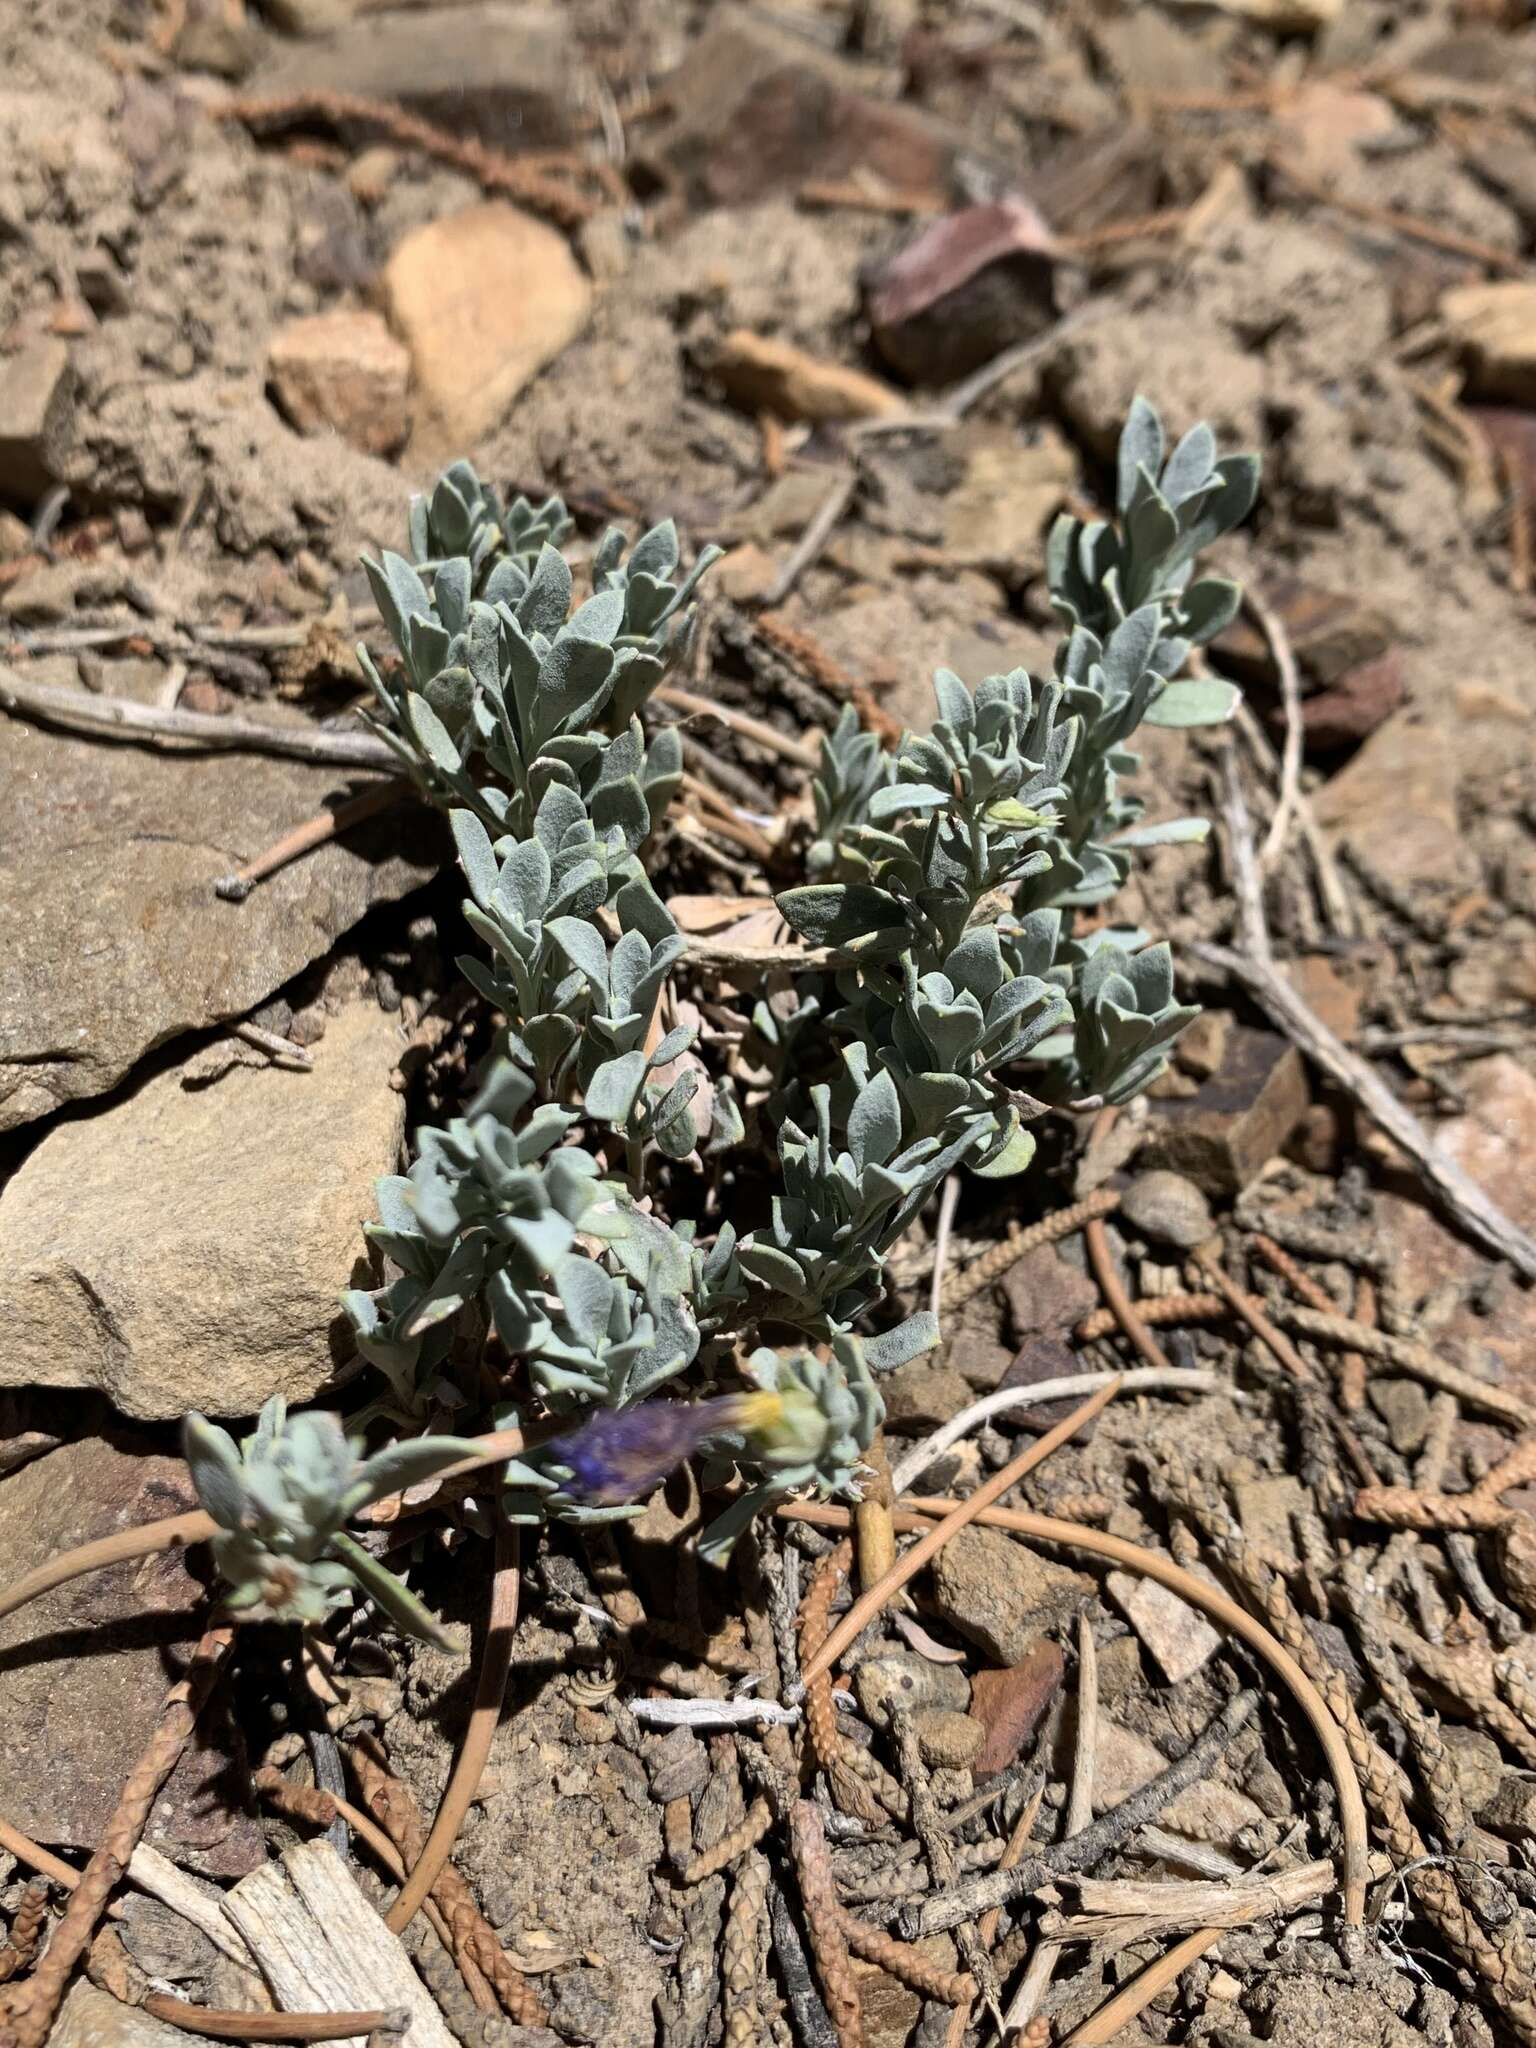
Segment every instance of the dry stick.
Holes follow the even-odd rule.
[[[960,1871],[955,1848],[947,1833],[933,1792],[930,1774],[922,1756],[910,1713],[893,1708],[890,1717],[902,1772],[908,1788],[912,1824],[935,1891],[946,1890],[954,1884]],[[997,1973],[974,1927],[963,1923],[955,1929],[956,1947],[987,2010],[1000,2027],[1002,2019]]]
[[[1326,1313],[1304,1306],[1277,1304],[1275,1319],[1320,1343],[1357,1350],[1392,1363],[1403,1372],[1456,1396],[1460,1400],[1522,1427],[1536,1425],[1536,1406],[1503,1388],[1444,1361],[1419,1344],[1364,1325],[1334,1312]]]
[[[152,1992],[136,2003],[145,2013],[193,2035],[239,2042],[320,2042],[351,2038],[380,2031],[403,2032],[404,2010],[372,2010],[314,2013],[256,2012],[200,2006],[171,1995]]]
[[[396,1884],[403,1884],[407,1875],[406,1863],[392,1839],[373,1817],[339,1794],[316,1787],[291,1784],[276,1767],[262,1766],[252,1775],[252,1788],[285,1815],[327,1829],[339,1817],[369,1848]],[[457,1964],[472,2002],[483,2013],[499,2013],[501,2008],[484,1976],[467,1954],[457,1954],[451,1928],[435,1899],[428,1899],[422,1908],[446,1954]]]
[[[1316,183],[1273,154],[1268,163],[1300,194],[1318,203],[1392,233],[1421,242],[1513,276],[1526,274],[1522,259],[1492,245],[1398,211],[1347,199]]]
[[[1099,1704],[1096,1648],[1087,1611],[1078,1617],[1079,1677],[1077,1700],[1077,1726],[1071,1791],[1063,1831],[1063,1839],[1070,1839],[1091,1824],[1092,1816]],[[1005,2014],[1003,2033],[1024,2028],[1037,2012],[1046,1992],[1063,1945],[1060,1941],[1041,1940],[1036,1947]]]
[[[654,691],[653,698],[687,714],[714,718],[742,737],[803,767],[814,769],[819,765],[820,749],[809,741],[794,738],[761,720],[731,706],[674,685],[662,685]]]
[[[398,803],[411,793],[409,785],[397,779],[374,784],[332,809],[324,810],[290,830],[240,868],[214,882],[214,893],[225,901],[243,902],[259,881],[368,818]]]
[[[930,1311],[936,1320],[940,1313],[954,1219],[961,1189],[960,1175],[953,1173],[946,1177],[942,1188],[935,1240],[933,1272],[931,1276]]]
[[[286,727],[255,720],[146,706],[129,699],[62,686],[34,685],[0,664],[0,709],[104,737],[188,740],[207,750],[258,751],[323,763],[396,771],[400,760],[382,741],[364,733],[329,732],[315,727]]]
[[[1060,2048],[1103,2048],[1117,2039],[1154,1998],[1218,1941],[1225,1929],[1210,1927],[1196,1930],[1147,1967],[1094,2014],[1066,2037]]]
[[[852,500],[859,480],[857,467],[850,467],[836,478],[788,555],[762,601],[769,610],[784,602],[807,569],[817,560]]]
[[[1110,1214],[1121,1205],[1119,1193],[1103,1188],[1023,1229],[1013,1232],[945,1284],[940,1301],[941,1312],[955,1310],[1003,1277],[1017,1261],[1039,1247],[1075,1233],[1091,1220]]]
[[[1282,617],[1249,586],[1244,591],[1244,602],[1267,642],[1277,671],[1285,723],[1279,788],[1275,812],[1259,855],[1260,874],[1272,873],[1283,857],[1299,794],[1304,742],[1304,727],[1299,676],[1294,654]]]
[[[841,1914],[820,1812],[812,1801],[796,1800],[789,1813],[790,1840],[805,1909],[808,1934],[839,2048],[864,2048],[861,2004],[841,1925]]]
[[[1187,951],[1241,983],[1287,1036],[1338,1082],[1413,1161],[1419,1173],[1462,1227],[1487,1248],[1510,1262],[1526,1279],[1536,1279],[1536,1242],[1503,1213],[1461,1167],[1442,1154],[1419,1123],[1368,1067],[1327,1029],[1274,968],[1209,943],[1191,942]]]
[[[894,1595],[957,1533],[1022,1478],[1035,1469],[1098,1414],[1117,1393],[1120,1383],[1118,1375],[1081,1405],[1077,1410],[991,1477],[966,1500],[951,1504],[944,1520],[907,1551],[876,1585],[863,1594],[805,1663],[802,1676],[806,1685],[830,1669]]]
[[[1004,1905],[1035,1890],[1055,1876],[1090,1869],[1145,1821],[1160,1812],[1179,1794],[1206,1774],[1250,1718],[1260,1699],[1257,1689],[1250,1689],[1235,1695],[1193,1743],[1158,1775],[1078,1833],[1034,1857],[1023,1859],[1010,1872],[989,1872],[950,1887],[945,1893],[903,1908],[896,1924],[909,1940],[945,1932],[987,1908]]]
[[[1319,896],[1325,916],[1334,934],[1344,937],[1359,936],[1359,920],[1307,797],[1298,790],[1293,804],[1294,814],[1315,873]],[[1278,758],[1250,706],[1240,702],[1234,723],[1262,772],[1278,778],[1280,770]]]
[[[1044,1796],[1045,1780],[1043,1774],[1036,1784],[1033,1794],[1026,1800],[1012,1829],[998,1865],[999,1870],[1011,1870],[1019,1863],[1032,1831]],[[971,2007],[969,2001],[953,2014],[945,2037],[944,2048],[961,2048],[969,2022]],[[995,1943],[1002,1908],[991,1908],[983,1915],[979,1923],[978,1934],[982,1946],[990,1955]],[[956,1824],[953,1811],[947,1819],[951,1829]]]
[[[992,1507],[981,1512],[980,1523],[1105,1558],[1162,1584],[1240,1638],[1266,1662],[1295,1698],[1323,1749],[1336,1790],[1344,1841],[1343,1873],[1347,1920],[1358,1927],[1363,1921],[1367,1875],[1367,1842],[1365,1816],[1359,1782],[1337,1721],[1314,1682],[1275,1635],[1228,1595],[1159,1554],[1104,1532],[1026,1511]],[[804,1520],[822,1528],[843,1529],[849,1524],[848,1510],[809,1503],[787,1503],[774,1510],[781,1519]],[[945,1499],[917,1497],[904,1500],[893,1518],[900,1529],[922,1528],[921,1516],[947,1515],[955,1504]]]
[[[1142,1393],[1158,1391],[1197,1393],[1231,1392],[1230,1383],[1215,1372],[1201,1369],[1170,1368],[1165,1371],[1141,1368],[1118,1373],[1105,1370],[1065,1376],[1028,1386],[1009,1388],[979,1398],[911,1450],[892,1471],[892,1484],[897,1493],[905,1492],[938,1457],[984,1422],[1001,1413],[1087,1396],[1117,1380],[1123,1393]],[[1117,1326],[1112,1316],[1105,1330]],[[1226,1304],[1217,1304],[1225,1314]]]
[[[235,1636],[230,1626],[208,1628],[197,1645],[187,1674],[171,1688],[151,1740],[127,1781],[100,1845],[90,1858],[34,1974],[9,1993],[4,2008],[17,2048],[42,2048],[73,1969],[89,1945],[109,1895],[122,1876],[147,1823],[157,1795],[183,1751]]]
[[[403,1888],[385,1916],[385,1926],[397,1934],[403,1931],[427,1898],[448,1859],[479,1786],[501,1714],[511,1665],[513,1641],[517,1623],[520,1583],[518,1527],[498,1515],[489,1619],[473,1710],[454,1768],[425,1845]]]

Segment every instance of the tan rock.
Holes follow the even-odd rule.
[[[1054,429],[1047,427],[1033,446],[1020,446],[1014,436],[984,428],[961,453],[966,463],[964,476],[943,503],[946,553],[963,563],[1018,573],[1043,563],[1044,532],[1077,482],[1079,467],[1075,451]]]
[[[922,1756],[931,1767],[964,1770],[970,1769],[982,1748],[985,1732],[980,1722],[963,1712],[928,1710],[914,1716],[913,1727]]]
[[[1137,1575],[1116,1572],[1108,1575],[1107,1588],[1171,1685],[1182,1683],[1200,1670],[1221,1644],[1221,1638],[1202,1613],[1160,1583]]]
[[[99,1388],[127,1415],[172,1419],[195,1407],[226,1417],[252,1414],[272,1392],[305,1401],[330,1381],[350,1349],[337,1303],[364,1249],[360,1225],[374,1214],[374,1181],[395,1166],[404,1127],[404,1100],[387,1085],[401,1045],[397,1021],[367,1002],[332,1019],[309,1073],[239,1067],[208,1089],[187,1090],[173,1068],[96,1117],[58,1124],[27,1158],[0,1198],[0,1314],[9,1335],[0,1360],[0,1384]]]
[[[1280,151],[1304,175],[1329,181],[1357,165],[1362,146],[1392,133],[1399,123],[1388,101],[1373,93],[1349,90],[1323,78],[1302,84],[1277,111],[1276,129]]]
[[[1536,281],[1503,280],[1460,286],[1443,294],[1439,312],[1463,352],[1472,395],[1522,406],[1536,403]]]
[[[1361,1003],[1360,995],[1342,976],[1327,955],[1311,954],[1301,956],[1287,964],[1284,971],[1304,1003],[1333,1034],[1348,1043],[1359,1029]]]
[[[401,241],[387,264],[383,279],[391,321],[410,349],[417,388],[417,411],[409,455],[413,462],[426,463],[464,453],[502,418],[522,388],[573,340],[588,320],[593,293],[562,236],[550,227],[502,201],[475,205],[414,230]]]
[[[1229,1031],[1222,1068],[1186,1100],[1159,1102],[1142,1158],[1147,1165],[1170,1168],[1188,1177],[1209,1195],[1232,1195],[1248,1185],[1268,1160],[1280,1151],[1308,1108],[1307,1076],[1297,1050],[1275,1033],[1237,1025]]]
[[[932,1574],[936,1608],[945,1620],[983,1647],[999,1663],[1013,1665],[1027,1658],[1041,1632],[1063,1625],[1093,1591],[1093,1580],[1043,1558],[1002,1532],[972,1526],[961,1530],[934,1559]]]
[[[334,431],[363,451],[385,457],[402,446],[409,428],[408,396],[411,356],[376,312],[339,309],[289,321],[273,335],[268,354],[268,371],[279,406],[292,425],[305,434]]]
[[[1244,1828],[1264,1819],[1263,1810],[1243,1793],[1211,1780],[1202,1780],[1180,1792],[1158,1815],[1158,1825],[1219,1846],[1229,1843]],[[1149,1742],[1114,1723],[1101,1718],[1094,1781],[1094,1813],[1106,1813],[1161,1774],[1170,1760]]]
[[[31,343],[12,356],[0,358],[0,498],[9,499],[28,509],[55,477],[72,422],[75,382],[65,341],[56,337]]]
[[[861,371],[814,357],[791,343],[736,328],[722,339],[709,367],[733,401],[754,412],[767,412],[788,420],[824,421],[888,416],[905,410],[906,402],[895,390]]]
[[[750,540],[730,550],[711,572],[713,587],[721,596],[733,603],[752,604],[762,600],[773,586],[779,567],[770,553]]]
[[[151,2016],[141,2008],[127,2004],[81,1978],[72,1985],[49,2035],[50,2048],[187,2048],[200,2038]]]
[[[1458,823],[1456,762],[1453,750],[1410,712],[1403,712],[1377,729],[1345,766],[1313,798],[1315,814],[1323,827],[1348,840],[1365,859],[1400,883],[1458,881],[1466,858]]]

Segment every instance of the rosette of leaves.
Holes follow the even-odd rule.
[[[429,494],[413,494],[409,504],[407,527],[412,558],[418,570],[434,570],[445,560],[461,556],[469,561],[473,591],[478,595],[500,562],[510,558],[526,578],[545,544],[559,548],[574,528],[563,500],[553,495],[537,506],[520,494],[506,507],[494,487],[482,481],[469,461],[458,461],[443,472]]]
[[[855,1092],[840,1144],[834,1136],[833,1089],[824,1083],[808,1090],[811,1131],[787,1117],[779,1128],[778,1155],[783,1191],[772,1198],[769,1224],[740,1241],[735,1255],[742,1271],[770,1296],[760,1313],[808,1330],[851,1322],[879,1300],[884,1254],[924,1206],[935,1186],[985,1140],[986,1118],[958,1119],[959,1128],[942,1141],[933,1137],[906,1139],[900,1095],[888,1070],[870,1077],[861,1046],[852,1046],[844,1054]]]
[[[1164,678],[1177,677],[1193,647],[1207,643],[1232,622],[1240,602],[1240,587],[1225,578],[1193,576],[1198,553],[1246,519],[1257,497],[1260,464],[1252,453],[1218,458],[1215,436],[1207,423],[1195,424],[1165,457],[1166,437],[1157,410],[1139,394],[1133,401],[1118,445],[1115,522],[1061,515],[1048,538],[1047,572],[1053,606],[1069,627],[1085,626],[1103,644],[1118,623],[1146,605],[1158,607],[1160,628],[1150,665]],[[1149,715],[1154,723],[1210,722],[1204,710],[1193,720],[1184,717],[1185,705],[1204,706],[1220,686],[1194,679],[1176,686]]]
[[[754,1350],[746,1362],[745,1373],[756,1387],[779,1397],[778,1419],[770,1425],[745,1432],[722,1432],[716,1447],[755,1475],[742,1493],[702,1532],[698,1547],[703,1557],[720,1563],[755,1517],[778,1501],[808,1490],[819,1498],[858,1496],[863,1459],[885,1414],[875,1377],[935,1347],[940,1339],[936,1320],[924,1311],[883,1337],[862,1338],[842,1329],[832,1332],[830,1357],[824,1361],[805,1351],[781,1353],[765,1347]],[[706,1481],[723,1476],[719,1469],[705,1472]]]
[[[823,736],[821,763],[811,785],[815,832],[806,856],[806,872],[814,878],[846,879],[841,845],[848,830],[865,819],[870,798],[893,779],[895,759],[861,723],[854,705],[845,705],[833,730]]]
[[[289,1417],[284,1399],[275,1396],[263,1407],[254,1432],[238,1446],[228,1433],[195,1412],[183,1424],[184,1451],[200,1501],[219,1527],[211,1542],[215,1563],[226,1588],[224,1603],[232,1612],[269,1620],[317,1623],[363,1591],[404,1630],[447,1648],[448,1640],[414,1594],[346,1532],[345,1521],[371,1502],[435,1475],[479,1448],[471,1441],[447,1437],[423,1437],[402,1441],[365,1459],[331,1414],[317,1410]]]
[[[707,548],[679,581],[677,534],[669,521],[647,532],[626,559],[623,534],[606,534],[593,561],[593,593],[574,609],[571,565],[547,539],[531,554],[534,536],[561,528],[552,508],[527,508],[518,551],[492,540],[502,529],[469,488],[467,464],[446,476],[428,500],[412,509],[412,541],[431,547],[449,531],[465,531],[480,554],[422,555],[417,565],[388,550],[364,563],[382,617],[401,655],[401,671],[385,675],[360,647],[358,651],[377,703],[369,721],[431,801],[473,812],[490,832],[526,837],[546,789],[559,782],[592,802],[600,831],[620,809],[632,834],[653,829],[681,773],[681,740],[668,729],[646,744],[635,714],[684,647],[692,591],[719,550]]]

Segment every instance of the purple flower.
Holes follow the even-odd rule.
[[[753,1425],[765,1399],[760,1394],[722,1396],[698,1403],[650,1401],[624,1411],[600,1410],[577,1429],[552,1441],[548,1448],[553,1460],[571,1469],[572,1477],[563,1489],[593,1505],[617,1505],[637,1499],[654,1488],[707,1437],[721,1429]]]

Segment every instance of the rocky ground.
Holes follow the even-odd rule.
[[[371,787],[323,738],[355,731],[357,637],[381,644],[357,553],[398,540],[407,493],[460,453],[501,484],[567,497],[583,535],[675,515],[690,550],[723,543],[693,685],[797,739],[852,695],[875,724],[927,721],[930,671],[1049,667],[1043,532],[1062,506],[1103,505],[1117,427],[1135,391],[1265,459],[1258,513],[1220,553],[1263,603],[1212,651],[1250,690],[1239,747],[1156,732],[1144,751],[1154,817],[1204,807],[1226,820],[1210,848],[1152,854],[1125,911],[1173,940],[1206,1016],[1110,1157],[1068,1129],[1018,1205],[966,1196],[948,1258],[950,1296],[1014,1225],[1108,1186],[1110,1254],[1137,1298],[1210,1291],[1189,1253],[1220,1230],[1225,1273],[1302,1343],[1303,1398],[1274,1347],[1217,1303],[1159,1325],[1169,1358],[1219,1375],[1215,1394],[1126,1397],[1010,1497],[1186,1564],[1244,1599],[1350,1700],[1417,1847],[1380,1818],[1365,1932],[1342,1928],[1336,1893],[1232,1929],[1135,2006],[1118,2041],[1477,2043],[1536,2039],[1533,1587],[1518,1562],[1530,1492],[1496,1489],[1479,1531],[1396,1538],[1353,1507],[1360,1474],[1315,1410],[1336,1401],[1372,1474],[1437,1495],[1471,1489],[1536,1419],[1532,1294],[1427,1195],[1414,1159],[1196,944],[1255,943],[1235,890],[1232,764],[1263,843],[1287,727],[1275,647],[1295,649],[1303,810],[1262,890],[1275,956],[1301,999],[1519,1226],[1536,1229],[1536,676],[1531,635],[1536,439],[1536,34],[1512,0],[1213,0],[1210,5],[794,0],[780,7],[469,4],[383,11],[362,0],[17,0],[0,12],[0,705],[0,1086],[0,1557],[9,1580],[67,1546],[189,1505],[173,1420],[346,1389],[356,1367],[334,1306],[406,1129],[461,1081],[457,894],[436,820],[407,801],[376,809],[239,894],[214,887],[303,821]],[[674,1487],[608,1552],[558,1536],[529,1560],[507,1712],[454,1860],[553,2031],[485,2019],[428,1934],[412,1942],[445,2022],[465,2043],[827,2041],[781,1830],[725,1872],[683,1881],[757,1797],[755,1740],[646,1726],[644,1697],[724,1698],[748,1671],[779,1687],[763,1581],[700,1571],[688,1547],[698,1499]],[[1063,1831],[1084,1689],[1080,1628],[1098,1644],[1093,1809],[1110,1812],[1190,1745],[1241,1684],[1266,1687],[1257,1715],[1196,1780],[1093,1869],[1099,1879],[1228,1879],[1334,1854],[1339,1810],[1304,1721],[1228,1628],[1132,1575],[971,1527],[860,1654],[842,1731],[912,1783],[886,1722],[899,1686],[961,1866],[930,1879],[903,1825],[835,1816],[834,1865],[843,1903],[873,1923],[994,1863],[1033,1788],[1045,1786],[1035,1845]],[[147,1840],[194,1878],[227,1887],[312,1830],[257,1805],[253,1767],[323,1774],[361,1742],[431,1812],[469,1708],[482,1627],[484,1549],[470,1528],[434,1529],[416,1559],[459,1648],[420,1652],[360,1630],[320,1699],[282,1641],[244,1640],[232,1688],[156,1804]],[[199,1558],[169,1555],[65,1586],[0,1627],[0,1816],[77,1866],[97,1843],[205,1606]],[[898,1377],[886,1426],[893,1458],[984,1393],[1131,1356],[1074,1235],[1029,1251],[950,1310],[942,1356]],[[142,1989],[244,2008],[252,1985],[184,1916],[134,1891],[115,1922]],[[1144,1898],[1118,1940],[1070,1938],[1040,2010],[1062,2041],[1190,1927],[1151,1922]],[[709,773],[758,815],[803,804],[804,768],[713,721],[689,718]],[[883,1958],[853,1964],[870,2044],[959,2042],[948,2009]],[[761,887],[696,794],[662,853],[669,892],[697,900]],[[171,2046],[170,2023],[81,1979],[56,2038]],[[1030,1438],[1014,1412],[945,1455],[925,1490],[962,1494]],[[1366,1360],[1294,1319],[1309,1287],[1388,1346]],[[296,756],[229,746],[174,713],[291,731]],[[1430,1856],[1471,1921],[1471,1946],[1402,1871]],[[763,1573],[811,1574],[825,1540],[804,1526],[770,1545]],[[1010,1993],[1039,1903],[989,1930]],[[0,1913],[26,1916],[25,1871],[0,1849]],[[150,715],[139,742],[99,736],[113,699]],[[1254,1249],[1259,1232],[1301,1259],[1300,1280]],[[922,1953],[947,1971],[970,1961],[943,1932]],[[750,2003],[719,1970],[732,1928]],[[923,1300],[925,1239],[898,1270]]]

